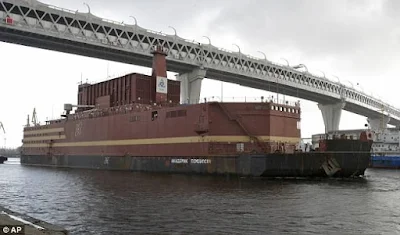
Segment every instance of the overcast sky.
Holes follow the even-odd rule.
[[[333,75],[338,76],[342,83],[349,86],[353,84],[356,89],[363,90],[399,107],[397,81],[400,70],[398,63],[400,59],[400,30],[399,19],[400,1],[392,0],[334,0],[330,1],[312,0],[262,0],[256,1],[228,0],[224,1],[196,0],[156,0],[150,1],[140,0],[84,0],[90,5],[92,14],[100,17],[133,24],[133,19],[128,16],[134,16],[141,27],[170,34],[174,32],[167,26],[174,26],[179,36],[204,43],[209,43],[203,36],[209,36],[213,45],[230,50],[238,50],[232,43],[240,46],[242,53],[263,57],[258,51],[263,51],[269,59],[284,64],[283,57],[293,65],[301,63],[306,64],[310,72],[318,74],[321,70],[334,81]],[[104,81],[108,75],[138,72],[150,74],[150,69],[118,63],[4,43],[0,43],[1,88],[0,95],[0,121],[4,122],[8,147],[20,146],[22,137],[22,128],[26,121],[27,115],[36,107],[39,120],[43,122],[46,118],[57,117],[62,111],[64,103],[77,103],[77,85],[82,75],[90,81]],[[302,137],[309,137],[314,133],[324,132],[322,116],[315,102],[302,102]],[[240,93],[242,97],[267,96],[271,93],[241,87],[229,84],[224,84],[224,96],[233,97]],[[345,129],[362,128],[366,122],[366,118],[343,111],[340,128]],[[73,10],[88,12],[81,0],[46,0],[45,3]],[[220,96],[220,82],[205,80],[202,89],[202,97]],[[0,147],[5,144],[0,138]]]

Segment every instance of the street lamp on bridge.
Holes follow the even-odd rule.
[[[261,53],[264,57],[264,60],[267,61],[268,61],[266,56],[265,53],[264,53],[260,51],[257,52]]]
[[[83,5],[87,6],[88,10],[88,13],[92,13],[91,12],[90,6],[86,3],[83,3]]]
[[[171,26],[167,26],[170,28],[174,30],[174,35],[177,36],[177,33],[175,28]]]
[[[319,70],[316,70],[322,73],[323,74],[323,78],[326,79],[327,79],[325,73],[323,71]]]
[[[301,64],[291,67],[295,69],[303,68],[307,71],[305,72],[308,72],[308,68],[303,64]]]
[[[348,80],[346,80],[352,87],[354,90],[354,86],[353,83],[352,83]]]
[[[135,26],[137,26],[137,21],[135,17],[134,16],[130,16],[130,18],[133,18],[135,23]]]
[[[135,34],[137,29],[138,24],[137,26],[137,20],[134,16],[130,16],[130,18],[133,18],[135,23]]]
[[[209,43],[209,45],[211,45],[211,41],[209,37],[205,36],[202,36],[207,39],[208,39]]]
[[[287,65],[288,67],[289,65],[289,64],[288,60],[284,58],[279,58],[281,59],[285,61],[286,61]]]
[[[237,47],[239,51],[239,54],[241,54],[241,50],[239,46],[236,44],[231,44]]]
[[[341,84],[340,80],[337,76],[333,75],[332,76],[336,78],[340,84]]]

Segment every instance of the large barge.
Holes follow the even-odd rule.
[[[260,102],[238,102],[234,103],[208,102],[193,104],[180,104],[180,82],[167,79],[165,51],[160,45],[154,48],[152,76],[135,73],[94,84],[80,84],[78,88],[78,105],[64,105],[65,113],[61,118],[48,121],[42,125],[32,125],[28,122],[23,131],[23,143],[21,157],[21,164],[26,165],[139,171],[156,172],[209,174],[229,174],[245,176],[290,177],[345,177],[362,175],[368,166],[372,141],[371,133],[363,132],[356,138],[348,139],[332,135],[324,135],[317,150],[301,145],[300,115],[301,111],[299,102],[293,103],[286,102],[280,103],[265,98]]]

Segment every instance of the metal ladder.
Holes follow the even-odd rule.
[[[251,140],[255,141],[257,145],[263,153],[268,147],[265,143],[256,136],[250,133],[241,121],[240,115],[239,117],[232,117],[232,115],[229,111],[225,106],[225,105],[220,102],[216,102],[217,104],[228,118],[229,118],[230,121],[234,121],[237,123],[247,136],[249,136]]]

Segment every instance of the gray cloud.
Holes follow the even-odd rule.
[[[374,51],[377,47],[384,51],[393,36],[391,32],[395,29],[395,20],[386,17],[383,10],[379,9],[372,11],[367,11],[370,7],[367,1],[330,1],[306,1],[292,0],[294,1],[250,1],[246,4],[231,4],[222,11],[220,16],[214,23],[220,32],[235,32],[243,37],[253,45],[259,45],[272,44],[281,47],[290,47],[297,48],[309,56],[323,55],[327,56],[331,55],[343,57],[347,57],[361,52]]]

